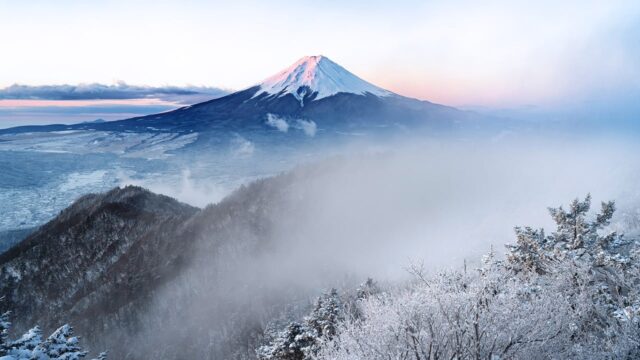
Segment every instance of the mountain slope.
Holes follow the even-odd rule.
[[[296,171],[257,181],[242,187],[217,204],[197,209],[137,187],[117,188],[106,193],[83,196],[52,220],[0,257],[0,297],[6,297],[0,304],[0,310],[13,310],[16,333],[39,323],[47,332],[63,323],[70,323],[82,334],[89,350],[108,349],[111,357],[118,359],[253,359],[266,325],[285,314],[299,314],[305,312],[309,297],[315,296],[333,275],[344,283],[344,273],[325,268],[326,262],[320,259],[304,259],[300,250],[312,241],[317,254],[334,251],[327,244],[291,232],[299,220],[307,220],[302,211],[317,200],[309,195],[333,164],[300,168]]]
[[[181,225],[198,210],[164,196],[156,195],[137,187],[128,187],[97,195],[88,195],[81,198],[55,218],[8,251],[0,255],[0,293],[5,296],[6,306],[18,314],[17,331],[38,322],[47,329],[51,329],[69,319],[80,328],[89,330],[88,337],[96,330],[89,329],[91,320],[130,307],[134,304],[144,302],[147,291],[158,286],[176,273],[184,260],[189,248],[188,243],[180,241],[179,233]]]
[[[155,358],[170,359],[197,358],[246,358],[255,348],[250,339],[257,339],[263,326],[260,320],[282,307],[288,294],[284,288],[271,295],[258,283],[262,280],[250,271],[249,258],[268,245],[271,209],[277,209],[277,198],[282,195],[278,180],[259,182],[234,194],[219,204],[200,210],[137,187],[118,188],[103,194],[88,195],[81,198],[58,216],[0,257],[0,297],[5,297],[0,310],[9,309],[16,315],[14,331],[19,332],[37,323],[47,331],[67,322],[73,325],[92,349],[110,349],[110,356],[119,359],[142,359]],[[247,340],[241,347],[236,342],[243,339]],[[211,336],[193,336],[207,333]]]
[[[317,100],[340,93],[349,93],[359,95],[370,94],[376,96],[390,96],[392,93],[367,82],[356,76],[326,57],[322,56],[308,56],[302,58],[288,68],[277,74],[270,77],[260,84],[260,89],[255,96],[265,93],[279,97],[290,94],[301,101],[301,106],[305,106],[302,101],[307,94],[311,95],[313,100]]]

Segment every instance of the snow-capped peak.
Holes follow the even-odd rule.
[[[288,68],[273,76],[268,78],[260,84],[261,90],[257,92],[256,96],[263,93],[282,96],[287,94],[291,94],[301,101],[307,93],[317,93],[315,100],[341,93],[351,93],[361,95],[368,93],[378,96],[388,96],[392,93],[363,80],[324,56],[307,56],[302,58]]]

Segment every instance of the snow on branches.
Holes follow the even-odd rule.
[[[310,315],[304,318],[304,323],[293,322],[288,325],[287,328],[273,337],[273,341],[267,345],[260,347],[257,351],[258,358],[265,360],[300,360],[307,359],[315,355],[321,347],[335,336],[339,323],[344,320],[344,308],[336,289],[332,289],[318,298]]]
[[[29,330],[19,338],[13,341],[9,340],[8,334],[11,324],[9,320],[10,313],[6,312],[0,316],[0,360],[79,360],[85,357],[89,352],[83,351],[79,344],[79,338],[73,335],[73,328],[65,324],[52,333],[49,337],[43,339],[42,330],[37,326]],[[106,352],[102,352],[96,360],[106,360]]]
[[[517,227],[515,244],[508,245],[505,260],[498,260],[493,253],[483,259],[482,266],[478,271],[452,271],[429,275],[417,270],[413,272],[416,280],[402,289],[383,291],[359,300],[357,317],[352,315],[340,322],[331,341],[324,343],[314,356],[305,358],[334,360],[379,359],[467,359],[564,358],[569,359],[640,358],[640,251],[637,243],[607,230],[615,211],[614,202],[603,202],[598,213],[590,216],[591,196],[581,200],[575,199],[566,210],[562,207],[548,209],[557,228],[547,236],[543,228]]]

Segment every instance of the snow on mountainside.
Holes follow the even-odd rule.
[[[317,56],[307,56],[302,58],[285,70],[267,79],[259,85],[261,90],[256,93],[254,97],[264,93],[280,96],[291,94],[302,102],[305,96],[316,92],[314,101],[340,93],[350,93],[360,95],[364,95],[368,93],[378,96],[386,96],[393,95],[393,93],[369,83],[358,77],[323,55]]]
[[[167,112],[103,123],[84,123],[69,125],[28,126],[9,129],[0,129],[0,142],[11,142],[5,146],[12,146],[23,139],[13,137],[3,138],[4,135],[81,130],[114,133],[162,133],[167,135],[153,137],[154,143],[162,138],[163,147],[177,139],[180,143],[170,150],[177,150],[187,146],[192,149],[208,144],[218,144],[237,133],[245,138],[258,137],[273,139],[273,127],[268,124],[269,113],[284,119],[313,121],[323,135],[361,132],[378,132],[382,129],[450,129],[458,124],[469,124],[469,114],[453,108],[399,95],[369,83],[353,74],[325,56],[305,56],[285,70],[252,87],[218,98]],[[149,143],[143,139],[141,145],[131,149],[139,150],[148,147]]]

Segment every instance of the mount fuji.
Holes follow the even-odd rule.
[[[81,130],[145,133],[169,133],[180,135],[198,133],[198,142],[230,132],[240,134],[290,129],[290,127],[307,129],[309,124],[319,131],[328,134],[347,131],[379,131],[383,128],[424,129],[438,130],[454,128],[471,115],[454,108],[402,96],[374,85],[358,77],[325,56],[308,56],[302,58],[286,69],[251,87],[220,98],[162,113],[116,121],[100,123],[85,123],[70,125],[29,126],[0,130],[0,135],[14,133]]]
[[[303,107],[306,94],[313,95],[310,100],[318,100],[341,93],[349,93],[359,95],[369,94],[382,97],[394,94],[369,83],[356,76],[326,57],[322,56],[308,56],[302,58],[285,70],[267,79],[259,85],[260,89],[254,96],[264,94],[280,96],[290,94],[300,101]]]

